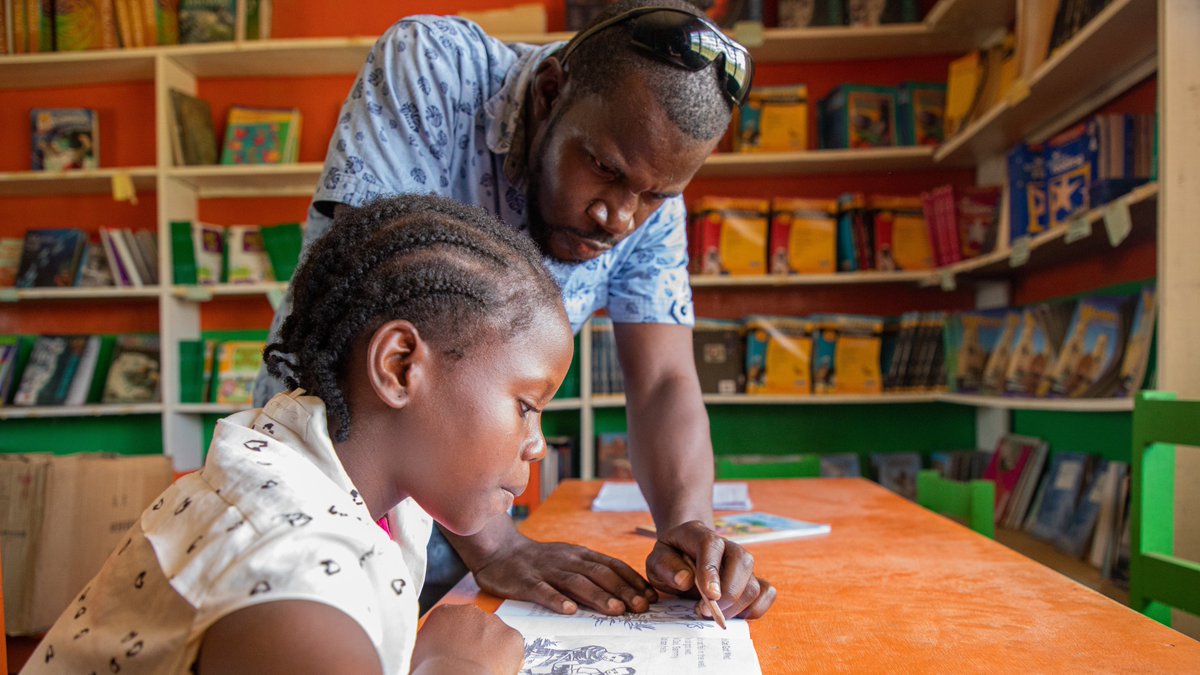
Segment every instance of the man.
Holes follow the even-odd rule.
[[[680,194],[715,146],[751,83],[751,58],[683,0],[628,0],[615,4],[565,46],[505,45],[467,21],[446,17],[411,17],[397,23],[378,40],[344,105],[309,214],[306,247],[329,227],[338,204],[358,205],[385,194],[429,191],[483,207],[537,241],[560,285],[573,328],[577,331],[594,311],[605,308],[612,319],[626,389],[629,438],[634,471],[661,536],[645,563],[651,587],[626,564],[581,547],[528,540],[504,517],[471,539],[447,535],[484,590],[500,596],[529,600],[568,614],[580,604],[608,614],[645,610],[659,590],[686,594],[699,585],[730,616],[760,617],[774,601],[775,589],[754,575],[752,557],[739,546],[718,537],[711,528],[712,449],[692,353],[692,301],[686,266],[686,210]],[[277,386],[260,377],[255,400],[265,400]],[[439,556],[431,544],[431,581]],[[276,316],[276,330],[287,307]]]

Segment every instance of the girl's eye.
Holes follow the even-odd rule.
[[[518,401],[520,413],[522,418],[526,418],[532,413],[536,413],[540,411],[523,401],[519,400]]]

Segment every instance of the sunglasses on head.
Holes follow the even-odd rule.
[[[625,12],[601,22],[576,35],[565,48],[560,61],[565,64],[575,49],[590,37],[614,25],[628,23],[631,33],[631,44],[655,58],[692,71],[702,70],[714,62],[719,62],[718,72],[726,94],[734,105],[741,105],[750,89],[753,73],[753,61],[745,48],[727,36],[705,18],[678,9],[658,7],[640,7]]]

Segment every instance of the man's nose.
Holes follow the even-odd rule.
[[[587,210],[589,217],[599,226],[612,235],[617,236],[626,234],[633,226],[636,207],[636,196],[627,193],[627,196],[594,200]]]

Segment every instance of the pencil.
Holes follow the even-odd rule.
[[[700,581],[699,569],[697,568],[694,578],[695,586],[702,600],[707,602],[713,619],[722,630],[727,630],[726,622],[722,612],[717,602],[706,596],[701,586]]]

